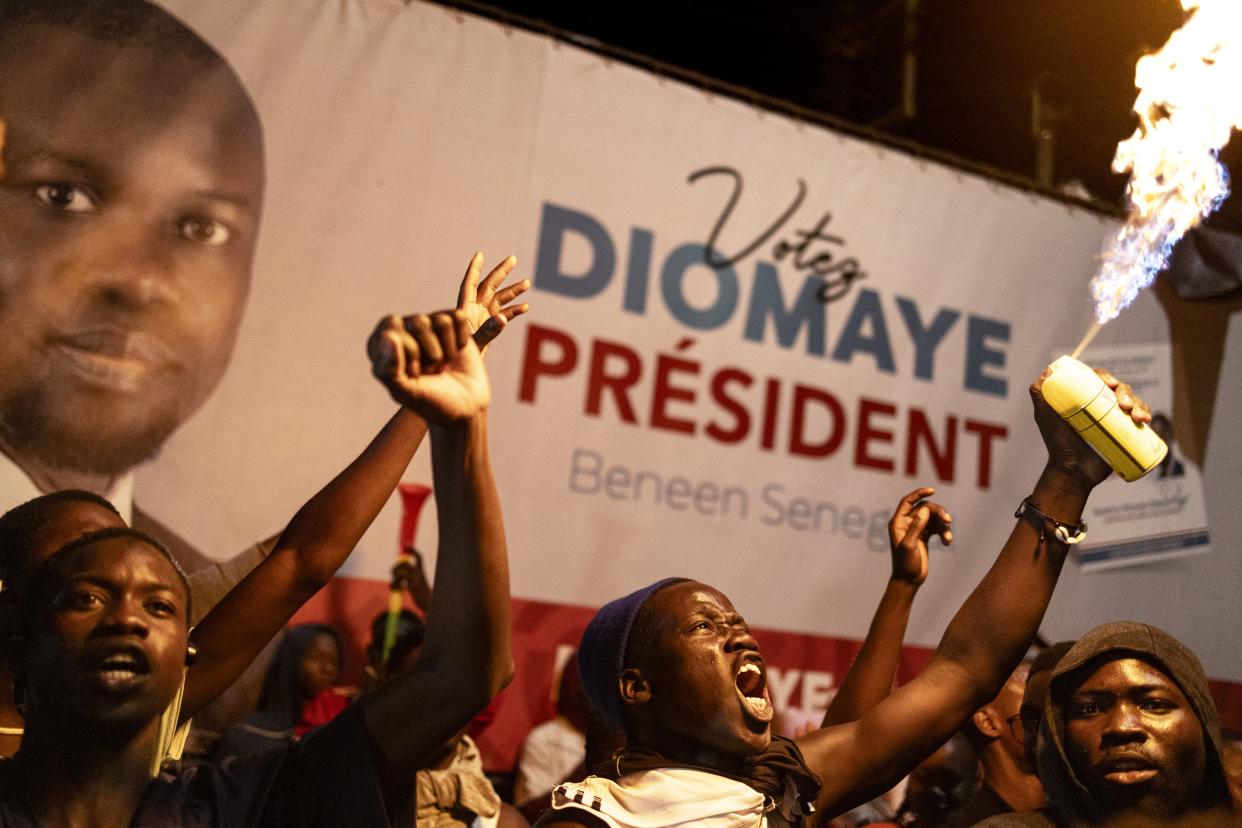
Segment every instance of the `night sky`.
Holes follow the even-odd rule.
[[[903,37],[908,0],[633,0],[610,3],[586,3],[576,0],[494,0],[489,5],[606,43],[1023,176],[1035,177],[1035,142],[1032,129],[1032,89],[1038,85],[1052,115],[1056,149],[1053,185],[1079,182],[1094,199],[1120,206],[1126,177],[1110,172],[1115,145],[1134,131],[1134,65],[1140,54],[1158,49],[1184,19],[1176,0],[917,0],[914,47],[917,58],[917,111],[913,120],[900,116]],[[1228,204],[1215,222],[1242,230],[1242,209]],[[1236,146],[1225,158],[1242,155]]]

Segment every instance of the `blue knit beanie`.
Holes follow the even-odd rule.
[[[592,705],[614,725],[623,729],[623,706],[618,687],[618,680],[623,669],[631,629],[638,612],[650,597],[665,587],[690,580],[690,578],[666,578],[610,602],[599,609],[584,631],[578,651],[579,670],[582,687]]]

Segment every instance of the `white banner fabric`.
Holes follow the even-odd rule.
[[[532,309],[491,348],[494,453],[505,512],[515,596],[590,607],[665,575],[694,576],[722,589],[755,626],[860,639],[889,570],[883,526],[899,495],[923,483],[954,513],[957,543],[935,555],[910,628],[909,642],[930,646],[998,551],[1045,458],[1031,419],[1027,387],[1051,354],[1071,349],[1091,320],[1086,285],[1111,224],[1093,214],[675,82],[539,36],[432,5],[379,0],[278,2],[173,0],[166,5],[219,48],[247,82],[264,122],[268,164],[267,197],[249,302],[232,364],[216,394],[138,477],[135,497],[148,511],[220,558],[281,527],[300,503],[358,452],[393,408],[368,371],[362,343],[380,316],[449,306],[470,253],[485,250],[490,264],[515,251],[521,275],[533,278]],[[1069,564],[1045,626],[1050,638],[1072,637],[1102,621],[1141,616],[1189,642],[1217,678],[1242,679],[1242,651],[1212,637],[1242,614],[1236,566],[1211,554],[1156,566],[1085,575]],[[343,570],[347,576],[385,580],[395,552],[399,511],[394,499]],[[1106,345],[1164,337],[1156,304],[1146,298],[1100,337]],[[417,544],[434,558],[435,510],[427,509]],[[427,453],[421,451],[406,479],[431,483]]]

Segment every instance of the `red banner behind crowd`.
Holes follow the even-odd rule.
[[[555,716],[554,687],[564,660],[575,651],[582,632],[594,613],[593,608],[516,599],[513,608],[513,641],[516,659],[520,667],[514,682],[488,711],[488,724],[476,736],[489,770],[507,771],[513,768],[522,739],[532,727]],[[857,640],[762,629],[754,629],[768,666],[768,686],[781,721],[789,726],[820,721],[827,706],[862,644]],[[380,606],[387,592],[380,582],[340,578],[301,612],[298,622],[318,621],[334,624],[356,642],[364,645],[370,633],[370,617],[363,613],[350,613],[350,608]],[[1225,730],[1242,731],[1242,684],[1214,680],[1211,684]],[[932,658],[931,647],[904,647],[896,679],[897,686],[918,674]],[[346,680],[356,682],[361,678],[361,661],[350,662]]]

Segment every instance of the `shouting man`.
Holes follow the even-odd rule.
[[[583,686],[597,709],[625,731],[626,747],[582,783],[560,785],[538,825],[553,828],[742,824],[781,826],[800,823],[816,801],[826,816],[842,812],[885,791],[943,743],[981,706],[993,698],[1019,663],[1039,625],[1063,563],[1069,540],[1082,538],[1081,514],[1091,490],[1112,471],[1043,401],[1040,378],[1029,389],[1049,459],[996,562],[952,620],[932,660],[922,674],[848,723],[819,729],[792,741],[772,734],[773,707],[767,687],[765,662],[747,625],[728,598],[706,584],[686,579],[665,579],[604,606],[587,627],[579,652]],[[1124,410],[1140,423],[1150,420],[1150,410],[1113,377],[1104,375]]]

